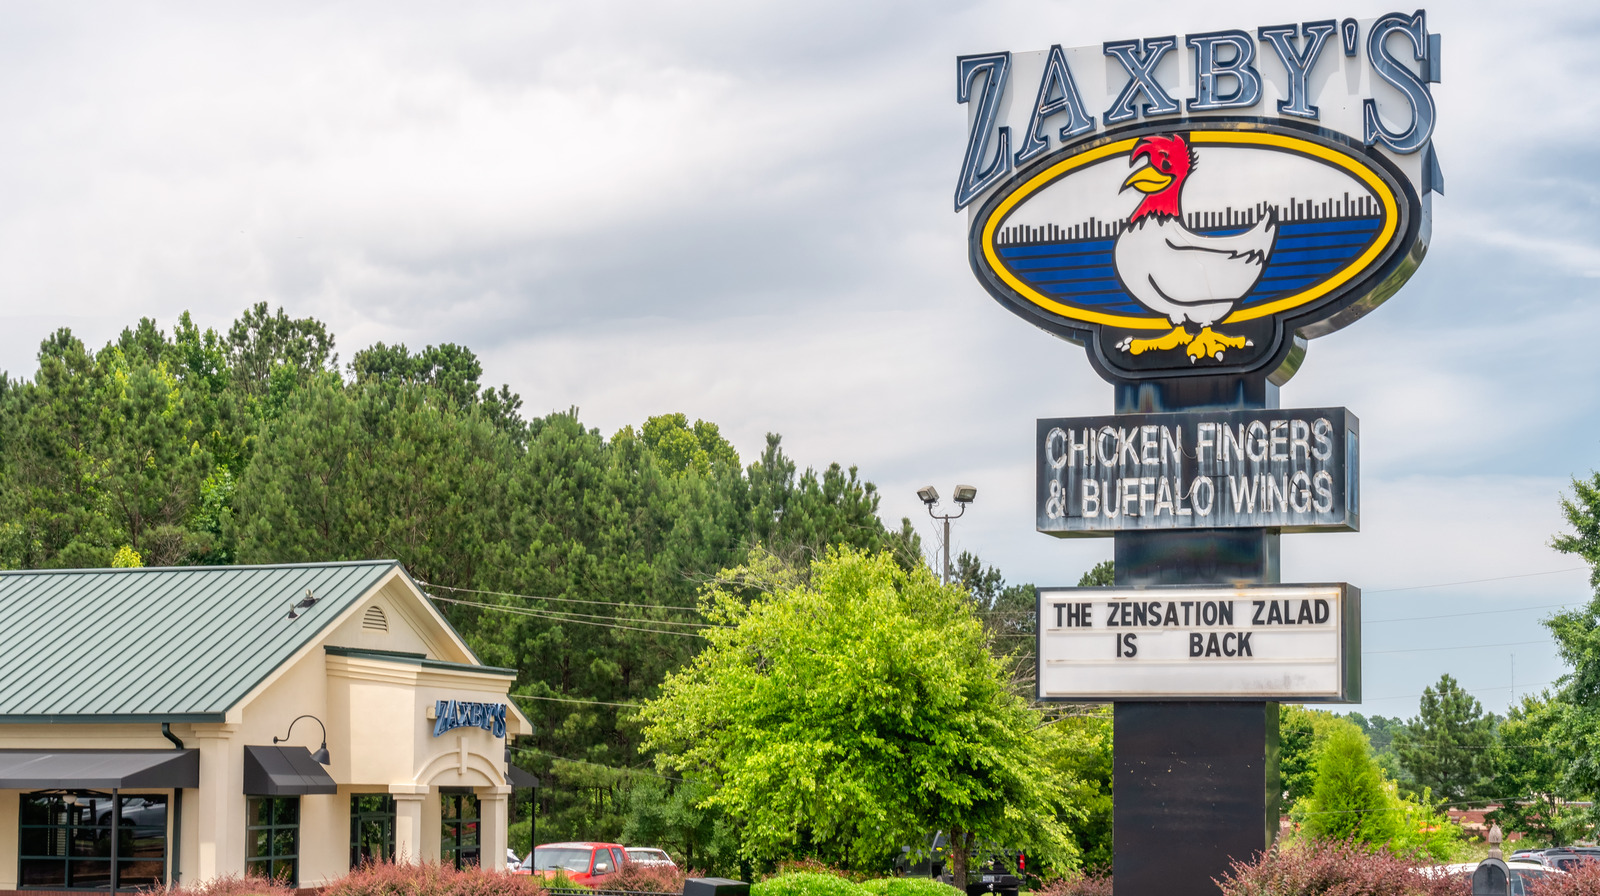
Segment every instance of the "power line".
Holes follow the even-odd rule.
[[[1362,620],[1365,625],[1393,622],[1428,620],[1432,619],[1507,613],[1514,613],[1553,608],[1565,608],[1574,606],[1573,601],[1565,603],[1480,611],[1462,613],[1458,612],[1453,613],[1408,617],[1372,620]]]
[[[579,624],[658,634],[705,638],[701,633],[655,629],[611,623],[588,621],[524,608],[510,607],[440,597],[435,595],[428,595],[431,600],[532,617]]]
[[[1538,644],[1549,644],[1548,638],[1541,640],[1487,644],[1403,649],[1397,650],[1373,651],[1362,650],[1363,656],[1454,650],[1481,649]]]
[[[418,579],[418,585],[461,593],[468,593],[530,600],[650,609],[668,610],[700,613],[699,607],[682,607],[667,605],[553,597],[455,587],[425,582]]]
[[[582,704],[590,704],[629,708],[641,708],[642,704],[609,702],[605,701],[555,697],[538,695],[508,695],[517,699],[539,700],[555,702]]]
[[[1531,688],[1555,684],[1551,681],[1532,683],[1519,683],[1515,685],[1482,687],[1467,691],[1475,697],[1477,692],[1486,691],[1511,690],[1518,688]],[[1418,699],[1426,695],[1420,694],[1405,695],[1378,697],[1362,697],[1362,703],[1384,700]]]
[[[1441,587],[1450,587],[1462,585],[1475,584],[1515,579],[1559,574],[1568,572],[1586,570],[1588,566],[1582,566],[1562,569],[1485,578],[1452,582],[1409,586],[1397,588],[1377,589],[1363,592],[1364,594],[1391,593]]]
[[[559,614],[559,618],[570,618],[575,621],[580,618],[611,620],[616,620],[620,617],[608,615],[587,614],[561,610],[541,611],[528,610],[527,612],[547,612],[551,614]],[[688,622],[682,622],[670,620],[646,619],[642,620],[628,619],[627,621],[637,621],[679,626],[687,626],[700,628],[719,627],[725,627],[710,623]],[[460,605],[484,607],[490,609],[506,609],[521,610],[525,608],[507,608],[502,605],[450,599],[434,597],[438,600],[449,600]]]
[[[655,773],[632,767],[616,767],[590,761],[563,757],[550,752],[529,747],[511,747],[510,749],[515,752],[536,754],[571,763],[606,769],[611,771],[624,772],[684,783],[684,779]]]

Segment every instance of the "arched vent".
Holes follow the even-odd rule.
[[[383,610],[375,605],[368,608],[364,614],[362,626],[365,630],[384,632],[388,631],[387,619]]]

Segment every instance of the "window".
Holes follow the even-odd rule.
[[[247,802],[247,840],[246,875],[271,879],[293,887],[297,887],[298,831],[299,798],[294,796],[281,797],[248,797]]]
[[[157,887],[165,882],[167,827],[167,795],[119,796],[116,801],[104,794],[70,794],[51,793],[22,794],[20,809],[19,854],[19,886],[24,889],[106,889],[114,882],[118,888]],[[113,851],[112,830],[119,832]]]
[[[356,867],[366,862],[393,861],[395,852],[395,842],[394,833],[396,810],[394,796],[387,794],[353,794],[351,798],[351,868]]]
[[[442,821],[441,854],[442,861],[459,869],[472,865],[478,865],[480,860],[479,842],[480,806],[478,798],[470,792],[442,791],[441,796],[441,817]]]

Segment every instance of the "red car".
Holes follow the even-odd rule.
[[[549,879],[561,870],[572,882],[591,885],[625,866],[628,861],[623,845],[613,843],[588,842],[566,842],[539,845],[524,859],[519,873],[537,875]]]

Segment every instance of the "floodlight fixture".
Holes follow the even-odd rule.
[[[966,509],[975,499],[977,491],[976,487],[959,483],[954,490],[953,497],[960,509],[956,514],[938,514],[934,512],[934,507],[939,501],[938,491],[931,485],[918,489],[917,494],[926,506],[930,517],[943,522],[943,568],[941,577],[944,584],[948,584],[951,578],[952,572],[950,561],[950,520],[959,518],[964,515]]]

